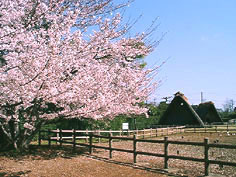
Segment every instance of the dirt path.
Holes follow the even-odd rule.
[[[88,149],[82,147],[78,148],[76,152],[72,152],[71,146],[63,146],[62,148],[57,146],[53,146],[50,148],[47,146],[32,146],[29,152],[25,152],[23,155],[13,151],[9,152],[0,152],[0,177],[4,176],[5,177],[57,177],[123,177],[121,176],[128,177],[165,177],[169,174],[160,169],[154,169],[145,167],[139,164],[135,164],[131,163],[116,161],[109,159],[105,157],[107,153],[103,151],[99,154],[104,157],[98,157],[95,153],[92,155],[88,155],[87,151]]]
[[[108,159],[109,155],[108,151],[100,149],[94,149],[93,155],[88,155],[88,149],[78,147],[76,152],[72,152],[72,148],[70,145],[61,147],[54,145],[50,148],[46,145],[39,147],[33,145],[29,152],[22,154],[16,152],[0,153],[0,175],[5,177],[28,176],[32,177],[36,176],[41,177],[59,177],[63,176],[67,177],[95,177],[118,177],[122,176],[133,177],[151,177],[180,176],[188,176],[195,177],[204,175],[204,164],[196,162],[170,159],[169,162],[169,169],[168,173],[163,170],[163,158],[138,155],[136,164],[133,164],[133,154],[115,151],[112,154],[112,159]],[[236,144],[236,140],[235,136],[228,136],[216,133],[218,134],[186,134],[173,136],[169,136],[169,140],[190,141],[202,142],[205,136],[212,142],[217,139],[219,143]],[[175,155],[177,154],[182,156],[203,158],[204,153],[204,149],[201,147],[178,145],[169,145],[169,153]],[[231,150],[225,149],[218,149],[212,148],[209,152],[211,159],[216,159],[230,161],[235,161],[236,157],[236,149]],[[210,173],[230,177],[236,177],[236,167],[231,167],[227,166],[221,167],[218,165],[211,165],[210,169]],[[153,152],[163,154],[163,145],[159,144],[145,143],[138,143],[137,148],[138,151]],[[132,149],[133,145],[131,141],[113,142],[111,147],[125,149]],[[101,143],[100,146],[108,146],[108,143]]]
[[[122,177],[120,176],[129,177],[163,177],[167,176],[161,171],[151,169],[147,169],[141,166],[137,166],[129,164],[121,163],[107,160],[109,159],[100,158],[93,156],[84,155],[80,155],[75,157],[58,157],[50,159],[40,159],[29,157],[24,158],[16,160],[5,157],[0,157],[0,176],[8,177],[17,176],[25,176],[34,177],[38,176],[43,177],[78,177]]]

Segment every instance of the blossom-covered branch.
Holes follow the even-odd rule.
[[[143,34],[132,37],[124,37],[127,29],[120,26],[121,17],[118,13],[109,19],[107,13],[122,7],[122,5],[114,5],[111,0],[75,0],[71,1],[63,0],[3,0],[0,5],[0,51],[4,51],[1,56],[2,62],[0,69],[0,104],[1,108],[0,117],[0,126],[4,132],[10,132],[9,128],[6,123],[15,122],[23,122],[24,133],[25,141],[27,136],[31,136],[44,121],[62,116],[67,117],[72,116],[93,118],[96,119],[106,117],[112,118],[120,114],[141,114],[147,112],[146,108],[141,107],[137,104],[146,100],[148,96],[155,88],[155,84],[150,84],[152,79],[148,75],[154,70],[144,70],[135,59],[139,57],[148,55],[152,51],[153,47],[145,43],[144,38],[147,36]],[[9,141],[20,141],[16,139],[17,131]],[[7,105],[14,105],[9,112]],[[94,26],[92,33],[87,28]],[[15,148],[18,142],[15,142]]]

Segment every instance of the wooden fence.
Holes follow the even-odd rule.
[[[201,128],[193,126],[189,127],[187,125],[184,131],[186,133],[211,133],[216,132],[221,133],[236,134],[236,125],[232,125],[226,124],[228,125],[205,125],[205,126]]]
[[[59,140],[55,139],[51,139],[50,136],[51,133],[55,133],[55,131],[51,131],[49,130],[45,132],[49,135],[48,136],[47,138],[42,138],[39,134],[39,145],[41,145],[41,139],[46,140],[48,141],[48,145],[50,146],[52,141],[60,142],[60,146],[62,146],[62,143],[68,144],[72,144],[75,151],[76,146],[85,146],[89,148],[89,153],[92,154],[93,148],[97,148],[104,149],[109,151],[109,158],[112,158],[112,152],[115,151],[119,151],[123,152],[132,153],[133,155],[133,162],[136,163],[137,161],[137,155],[144,155],[151,156],[160,157],[164,158],[164,168],[168,170],[168,160],[171,159],[176,159],[200,162],[204,163],[205,169],[204,175],[208,176],[209,174],[209,168],[210,164],[217,164],[223,166],[223,165],[232,166],[236,167],[236,162],[232,162],[215,160],[210,160],[209,157],[208,153],[210,148],[216,148],[235,149],[236,145],[216,144],[210,144],[208,138],[204,139],[204,142],[185,142],[168,140],[168,136],[164,137],[164,140],[139,139],[138,139],[136,133],[135,135],[134,133],[132,137],[124,137],[112,136],[112,132],[111,134],[110,132],[108,136],[97,135],[90,133],[88,134],[90,135],[83,135],[89,137],[89,143],[85,144],[86,143],[80,143],[76,142],[77,136],[77,130],[73,130],[72,133],[72,141],[64,141],[62,138],[62,130],[59,131]],[[204,158],[196,158],[188,157],[173,155],[169,155],[168,150],[168,148],[169,144],[184,145],[200,146],[204,147]],[[164,153],[162,154],[150,152],[137,151],[137,144],[138,142],[142,143],[157,143],[164,144]],[[133,149],[131,150],[116,148],[112,147],[112,140],[125,140],[132,141],[133,145]],[[93,139],[94,138],[103,138],[108,139],[109,147],[95,145]],[[46,131],[41,131],[40,133]]]
[[[89,136],[84,136],[84,134],[89,135],[87,134],[103,135],[107,135],[111,134],[111,136],[127,137],[132,136],[135,134],[137,138],[143,138],[162,136],[180,133],[183,133],[184,131],[185,126],[179,126],[177,127],[158,128],[154,129],[134,130],[124,130],[126,131],[120,130],[75,130],[77,134],[83,134],[83,136],[76,136],[76,139],[85,139],[87,142],[89,138]],[[71,136],[73,132],[73,130],[62,130],[59,129],[55,130],[50,130],[50,132],[54,132],[56,136],[50,137],[53,140],[69,140],[73,139],[73,136]],[[70,136],[63,136],[63,134],[68,134],[69,132]],[[102,138],[98,138],[99,143],[100,141],[100,139]]]

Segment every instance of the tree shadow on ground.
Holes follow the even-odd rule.
[[[28,170],[26,171],[12,172],[0,172],[0,177],[19,177],[23,175],[25,175],[31,172],[32,171]]]
[[[171,176],[177,177],[181,177],[185,176],[183,174],[179,175],[177,175],[173,173],[169,172],[166,170],[157,168],[153,168],[140,165],[133,163],[123,162],[112,160],[108,158],[100,157],[95,155],[91,155],[85,154],[83,155],[86,156],[86,157],[102,161],[108,163],[110,163],[124,166],[133,168],[134,169],[144,170],[154,173],[166,175]]]
[[[48,160],[53,159],[59,157],[65,158],[69,158],[69,159],[80,155],[85,153],[88,152],[88,148],[84,147],[76,147],[74,151],[72,147],[73,146],[63,146],[51,145],[50,147],[46,145],[39,146],[35,145],[31,145],[28,149],[22,152],[21,152],[14,150],[7,151],[3,152],[0,152],[0,156],[14,159],[14,160],[19,161],[28,158],[30,158],[34,160]]]

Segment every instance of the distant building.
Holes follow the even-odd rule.
[[[222,123],[223,122],[215,107],[213,102],[207,102],[199,104],[196,110],[195,110],[196,112],[205,124],[219,123]]]
[[[171,102],[167,109],[163,115],[160,119],[159,124],[164,125],[198,125],[202,127],[204,126],[204,123],[188,102],[188,100],[184,95],[183,93],[179,92],[178,91],[175,95],[174,99]]]
[[[198,104],[200,105],[195,105],[191,106],[188,101],[188,100],[184,95],[183,93],[179,92],[177,92],[174,98],[169,105],[166,111],[160,119],[159,124],[162,125],[197,125],[202,127],[206,124],[209,124],[217,122],[218,123],[222,123],[223,122],[218,113],[215,107],[213,102],[209,102]]]

